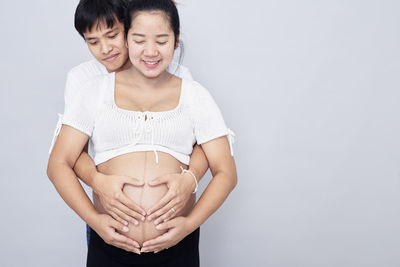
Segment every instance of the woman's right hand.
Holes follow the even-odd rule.
[[[121,232],[125,232],[129,231],[128,227],[119,222],[111,217],[110,215],[106,214],[99,214],[95,224],[92,227],[96,232],[107,244],[138,254],[140,254],[140,248],[139,244],[135,241],[117,232],[117,230]]]
[[[125,184],[128,184],[139,187],[143,187],[144,183],[135,178],[121,175],[107,175],[97,172],[93,181],[93,189],[98,196],[101,203],[106,212],[110,214],[113,218],[126,226],[130,223],[138,225],[140,221],[144,221],[145,219],[146,211],[126,196],[122,190]]]

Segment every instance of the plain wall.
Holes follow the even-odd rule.
[[[209,89],[219,105],[229,126],[237,134],[234,149],[239,177],[238,186],[223,205],[201,228],[201,264],[208,267],[220,266],[327,267],[383,266],[390,267],[400,266],[400,118],[400,74],[399,1],[378,0],[296,1],[242,1],[180,0],[179,10],[181,15],[182,37],[185,43],[185,65],[190,68],[194,77]],[[0,227],[0,266],[84,266],[86,257],[85,224],[62,200],[46,175],[48,151],[59,112],[63,112],[63,94],[66,74],[71,67],[91,58],[85,44],[73,27],[73,14],[78,1],[3,1],[0,13],[1,58],[0,63],[1,168],[0,191],[1,214]],[[202,189],[210,179],[209,175],[201,183]]]

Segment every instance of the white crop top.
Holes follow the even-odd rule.
[[[122,154],[140,151],[154,151],[156,163],[158,160],[157,150],[168,153],[188,166],[194,143],[201,144],[224,135],[228,135],[232,155],[233,132],[227,128],[219,109],[209,92],[197,82],[183,79],[179,104],[173,109],[167,111],[157,112],[148,111],[144,112],[127,110],[118,107],[114,101],[115,73],[95,76],[73,97],[65,107],[65,111],[60,123],[71,126],[90,136],[91,154],[96,165],[100,164]]]
[[[73,68],[68,72],[64,95],[65,107],[69,105],[71,99],[73,99],[76,94],[83,89],[85,83],[91,80],[93,77],[104,74],[108,74],[107,70],[101,63],[96,60],[91,60],[82,63],[78,65]],[[167,71],[181,78],[189,80],[193,80],[192,76],[188,68],[174,61],[172,61],[168,67]],[[58,114],[59,119],[56,126],[51,144],[49,150],[49,154],[50,154],[54,145],[59,132],[61,128],[62,124],[63,114]],[[93,158],[93,145],[90,139],[88,152]]]

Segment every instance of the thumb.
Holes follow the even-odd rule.
[[[179,226],[180,220],[181,222],[182,217],[176,217],[172,219],[159,224],[155,227],[158,230],[167,230],[173,228],[175,228],[178,224]]]
[[[167,221],[165,222],[164,222],[160,224],[158,224],[155,228],[158,230],[167,230],[173,227],[171,221]]]
[[[138,186],[139,187],[144,185],[144,182],[137,179],[137,178],[126,176],[125,175],[123,180],[125,184],[130,184],[136,186]]]
[[[122,232],[128,232],[129,230],[129,228],[116,220],[111,217],[108,221],[110,227],[111,226],[113,228]]]
[[[161,176],[154,179],[148,182],[148,185],[153,186],[155,186],[169,182],[168,181],[168,180],[165,175],[163,176]]]

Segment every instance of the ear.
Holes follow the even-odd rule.
[[[177,36],[175,43],[175,48],[173,49],[177,49],[179,46],[180,34],[180,32]]]
[[[125,47],[128,48],[128,44],[126,39],[125,42]]]

